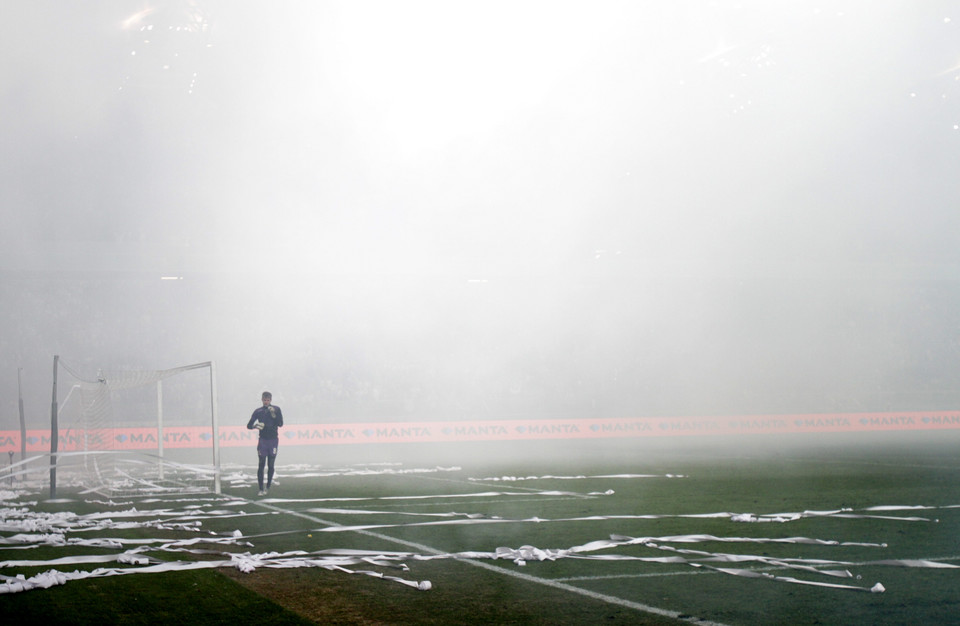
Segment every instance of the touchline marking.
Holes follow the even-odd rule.
[[[611,604],[659,616],[707,626],[726,626],[725,624],[702,619],[677,612],[594,592],[557,581],[541,578],[491,565],[483,562],[471,559],[455,559],[459,562],[465,563],[500,574],[580,595]],[[446,552],[421,544],[365,530],[354,530],[353,532],[400,545],[434,555],[446,554]],[[280,508],[266,503],[253,500],[246,500],[252,504],[278,512],[295,516],[317,523],[329,526],[341,526],[339,524],[303,513]]]
[[[557,582],[580,581],[589,581],[613,579],[628,579],[651,578],[678,576],[711,575],[719,574],[719,572],[708,570],[692,570],[687,571],[667,572],[659,572],[628,574],[565,577],[549,579]],[[777,569],[788,569],[786,568],[775,568]],[[765,568],[769,570],[774,568]]]
[[[641,573],[633,574],[602,575],[592,576],[564,577],[549,579],[556,582],[575,581],[590,581],[612,579],[637,578],[653,578],[675,576],[715,575],[721,573],[716,571],[699,569],[689,570],[689,571]],[[936,562],[943,562],[960,561],[960,556],[948,556],[950,557],[924,558],[917,560]],[[781,571],[794,569],[789,567],[779,566],[752,568],[752,571]],[[872,566],[870,562],[843,564],[852,567],[867,567]],[[834,567],[831,565],[823,567]]]
[[[483,562],[466,559],[457,559],[484,569],[530,582],[544,585],[565,591],[585,596],[593,599],[655,615],[708,626],[725,626],[721,623],[686,615],[681,613],[623,599],[618,597],[601,594],[553,580],[540,578],[518,572],[497,567]]]
[[[832,464],[835,465],[852,465],[899,468],[904,467],[924,469],[950,470],[954,471],[958,469],[956,466],[948,465],[936,465],[912,463],[900,463],[889,461],[885,462],[877,461],[860,461],[853,459],[828,459],[796,457],[783,457],[783,460],[800,463]],[[736,455],[730,458],[745,460],[764,461],[763,457]]]
[[[416,508],[441,507],[448,508],[452,505],[464,505],[475,504],[477,501],[466,501],[462,502],[452,501],[444,502],[403,503],[397,504],[383,504],[377,503],[377,508],[385,509],[396,508]],[[550,498],[513,499],[505,500],[489,500],[483,501],[483,504],[507,504],[531,502],[538,502],[565,501],[573,499],[568,497],[554,497]],[[356,505],[339,507],[345,509],[355,509],[368,507],[370,503],[361,503]]]

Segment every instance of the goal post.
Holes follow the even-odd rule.
[[[221,493],[220,453],[219,448],[219,424],[215,369],[214,361],[209,361],[181,367],[166,371],[176,373],[205,368],[209,369],[210,407],[210,414],[212,453],[212,461],[215,469],[214,480],[214,490],[217,494]],[[163,376],[157,380],[156,386],[157,392],[157,431],[158,455],[161,460],[159,467],[160,479],[164,478],[162,460],[164,456],[163,413]]]
[[[210,361],[160,370],[94,368],[87,364],[75,364],[55,356],[53,395],[51,414],[51,454],[50,487],[51,499],[57,494],[57,464],[70,459],[82,486],[115,494],[125,490],[159,492],[210,491],[221,493],[221,476],[218,408],[215,364]],[[181,425],[209,426],[209,435],[202,436],[207,445],[187,451],[178,450],[184,458],[174,461],[166,447],[165,427],[171,416]],[[62,374],[61,388],[70,385],[70,392],[58,403],[58,374]],[[132,442],[125,434],[131,427],[148,435]]]

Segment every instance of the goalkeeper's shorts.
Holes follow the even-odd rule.
[[[259,438],[257,447],[259,456],[275,456],[278,450],[279,438]]]

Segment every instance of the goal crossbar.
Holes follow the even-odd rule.
[[[51,410],[50,498],[56,498],[58,449],[60,442],[60,413],[76,389],[81,389],[81,413],[100,411],[109,413],[110,394],[121,390],[156,385],[157,477],[163,481],[165,464],[164,453],[164,416],[163,381],[177,374],[192,370],[207,368],[209,372],[209,414],[211,430],[213,489],[216,494],[221,493],[221,475],[218,408],[215,363],[209,361],[160,370],[97,370],[95,375],[81,372],[81,367],[67,365],[57,354],[54,358],[53,377],[53,395]],[[57,380],[58,372],[61,368],[76,381],[61,406],[58,401]],[[87,433],[84,433],[84,446],[87,446]]]

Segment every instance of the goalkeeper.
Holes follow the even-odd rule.
[[[259,438],[257,447],[259,460],[257,476],[258,480],[258,495],[262,496],[267,495],[273,480],[275,469],[275,462],[278,449],[279,439],[278,428],[283,427],[283,417],[280,407],[272,405],[272,394],[268,391],[264,391],[262,395],[263,406],[256,409],[253,413],[247,425],[248,429],[260,429]],[[266,487],[264,483],[264,474],[265,464],[267,468]]]

